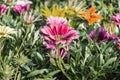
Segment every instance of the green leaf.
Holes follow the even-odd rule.
[[[110,64],[116,61],[117,57],[113,57],[109,59],[103,66],[104,67],[106,67]]]
[[[52,58],[50,58],[50,62],[55,66],[56,66],[56,61]]]
[[[106,52],[106,51],[110,46],[111,48],[111,44],[113,44],[113,41],[110,41],[109,43],[105,45],[106,46],[102,49],[102,53],[105,52]]]
[[[21,80],[21,73],[19,73],[17,79],[17,80]]]
[[[35,76],[39,74],[43,74],[45,71],[47,74],[48,70],[46,69],[43,69],[39,70],[35,70],[31,72],[27,75],[27,78]]]
[[[43,61],[43,58],[41,54],[37,52],[38,53],[36,53],[38,58],[42,61]]]
[[[60,72],[60,70],[57,70],[49,73],[45,76],[44,77],[44,78],[48,78],[51,77]]]

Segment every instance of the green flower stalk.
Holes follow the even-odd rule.
[[[17,57],[25,41],[25,39],[26,39],[29,32],[30,27],[27,27],[27,30],[25,35],[19,48],[16,54]]]
[[[62,64],[63,61],[61,55],[60,48],[58,46],[58,54],[57,52],[58,56],[58,59],[57,64],[60,69],[64,75],[65,75],[68,80],[72,80],[70,77],[65,71]]]
[[[118,0],[118,1],[119,13],[120,11],[120,0]]]

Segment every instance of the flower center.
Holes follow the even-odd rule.
[[[1,32],[0,31],[0,35],[5,35],[5,33]]]
[[[61,40],[65,38],[64,37],[63,35],[55,35],[55,39],[57,40]]]

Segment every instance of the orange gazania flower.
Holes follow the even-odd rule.
[[[95,7],[91,7],[88,11],[82,13],[82,15],[89,23],[90,24],[94,24],[92,23],[97,22],[101,20],[102,19],[101,15],[97,14],[96,12],[96,8]]]

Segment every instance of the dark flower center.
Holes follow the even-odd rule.
[[[1,32],[0,31],[0,35],[5,35],[5,33]]]

